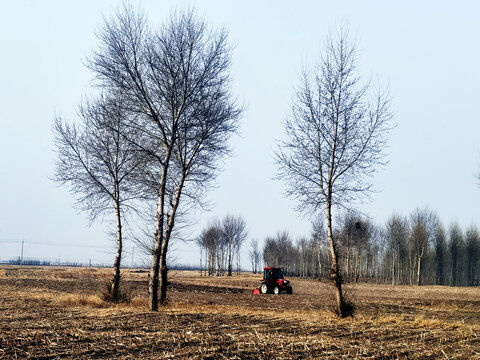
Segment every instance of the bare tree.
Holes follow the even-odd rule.
[[[95,101],[88,102],[80,108],[79,112],[81,123],[69,125],[60,118],[56,118],[54,126],[55,139],[58,155],[54,180],[62,184],[68,185],[72,194],[77,197],[77,206],[82,210],[90,212],[90,221],[94,220],[101,214],[115,214],[116,226],[116,238],[117,248],[114,264],[114,274],[110,290],[113,301],[119,301],[120,270],[123,242],[123,213],[131,206],[131,201],[140,197],[138,190],[134,183],[139,176],[139,172],[143,160],[124,138],[130,131],[129,124],[131,120],[123,109],[123,99],[120,95],[110,94],[110,96],[102,96]]]
[[[220,222],[214,219],[209,226],[204,230],[203,230],[199,240],[202,245],[206,250],[206,261],[208,272],[208,276],[214,276],[217,270],[217,275],[218,274],[222,265],[221,257],[222,258],[221,254],[223,247],[223,240]]]
[[[382,271],[382,261],[386,255],[385,238],[385,232],[383,227],[375,225],[372,225],[371,229],[370,248],[369,255],[370,259],[369,262],[369,266],[367,269],[368,277],[374,279],[378,282],[380,282],[382,278],[385,279],[384,276],[385,275]]]
[[[252,266],[252,270],[253,274],[256,274],[258,270],[259,272],[260,262],[260,252],[258,246],[258,240],[254,239],[251,242],[251,246],[249,254]]]
[[[306,69],[302,75],[290,116],[286,122],[286,132],[289,140],[282,141],[276,154],[276,159],[279,166],[279,177],[287,182],[286,194],[298,200],[299,204],[298,209],[305,213],[316,213],[322,208],[325,212],[331,260],[331,278],[336,289],[336,309],[341,317],[348,315],[348,310],[342,294],[342,280],[339,269],[338,258],[338,249],[334,238],[332,224],[332,207],[337,206],[344,206],[355,200],[362,199],[371,192],[371,185],[365,178],[371,177],[377,167],[384,164],[383,150],[386,143],[386,136],[391,127],[390,99],[383,94],[378,95],[373,102],[369,102],[368,85],[362,85],[356,73],[356,45],[349,41],[347,30],[342,26],[335,37],[331,37],[327,40],[326,49],[318,69],[311,74]]]
[[[240,247],[243,242],[246,238],[247,234],[245,222],[240,216],[226,215],[222,222],[222,232],[227,248],[227,275],[232,277],[232,264],[235,250],[239,254]]]
[[[263,261],[266,267],[267,266],[279,266],[279,260],[278,262],[279,254],[279,250],[276,241],[273,237],[267,237],[264,242],[263,253]]]
[[[438,224],[438,218],[434,211],[427,209],[422,210],[416,209],[411,216],[411,225],[412,227],[410,239],[411,263],[411,284],[415,283],[416,285],[420,285],[421,279],[421,268],[423,259],[429,243],[433,240]]]
[[[343,252],[345,276],[344,280],[349,281],[354,280],[358,282],[362,273],[362,262],[368,265],[368,249],[370,240],[371,226],[370,222],[355,211],[348,211],[342,220],[343,224],[339,237]]]
[[[462,281],[461,270],[461,264],[464,241],[463,232],[459,225],[455,223],[450,226],[449,231],[449,239],[450,237],[449,247],[451,263],[451,286],[460,286]]]
[[[204,21],[197,19],[193,11],[181,11],[175,14],[155,32],[148,28],[144,15],[126,6],[110,20],[105,22],[99,33],[100,48],[89,61],[89,66],[97,75],[100,86],[123,90],[129,101],[127,110],[138,115],[135,128],[141,135],[141,141],[135,144],[152,160],[149,165],[150,183],[156,186],[154,193],[157,198],[153,256],[149,280],[149,308],[155,312],[158,308],[158,302],[165,304],[168,278],[167,253],[180,203],[189,204],[198,204],[217,172],[218,159],[229,152],[228,139],[236,130],[241,111],[231,96],[229,73],[231,50],[228,44],[226,30],[210,31]],[[157,294],[160,279],[160,300]]]
[[[436,266],[436,285],[446,285],[446,257],[447,253],[446,244],[446,236],[444,227],[439,223],[435,236],[435,244]]]
[[[315,261],[313,262],[314,266],[314,270],[312,272],[312,277],[322,277],[324,267],[322,267],[322,257],[323,249],[327,243],[326,236],[326,230],[325,232],[323,217],[317,215],[312,222],[312,227],[311,242],[314,253]],[[328,266],[324,268],[330,268]]]
[[[409,235],[409,232],[407,220],[397,215],[392,215],[387,222],[386,227],[386,237],[391,255],[391,281],[392,285],[397,285],[401,283],[405,273],[404,265],[407,251],[407,243]]]
[[[203,258],[204,250],[206,254],[207,252],[205,245],[204,245],[202,237],[200,237],[195,240],[195,241],[198,247],[199,247],[200,255],[200,276],[203,276],[205,270],[205,277],[206,275],[206,270],[207,272],[206,265],[204,268],[204,263]],[[207,255],[205,258],[205,264],[207,260]]]
[[[298,248],[299,255],[299,259],[298,263],[299,267],[299,275],[302,277],[306,277],[308,272],[309,252],[309,247],[308,240],[305,238],[300,238],[297,244]]]
[[[266,266],[281,267],[283,268],[286,274],[295,274],[297,269],[296,268],[299,257],[299,253],[290,236],[287,231],[279,231],[275,237],[266,237],[263,250],[263,259]]]
[[[479,284],[479,276],[480,252],[480,235],[478,229],[473,225],[468,228],[465,235],[466,241],[466,286],[475,286]]]

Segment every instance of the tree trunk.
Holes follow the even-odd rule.
[[[345,279],[348,283],[350,280],[350,248],[349,237],[347,234],[347,239],[346,258],[346,264],[345,268],[346,274]]]
[[[357,249],[356,254],[355,278],[355,282],[358,283],[361,277],[362,273],[362,263],[360,251],[361,250]]]
[[[421,262],[423,257],[423,253],[421,257],[420,255],[418,258],[417,269],[416,280],[416,284],[417,286],[421,285]]]
[[[115,302],[119,299],[119,288],[121,275],[120,270],[122,251],[123,242],[122,241],[122,225],[120,207],[118,200],[117,199],[115,206],[116,211],[117,229],[117,250],[116,254],[113,269],[114,267],[114,274],[111,286],[111,294]]]
[[[228,266],[227,264],[228,270],[228,276],[232,276],[232,239],[229,239],[228,246]]]
[[[392,250],[392,285],[395,285],[395,251]]]
[[[167,227],[164,236],[162,240],[161,253],[161,265],[160,269],[161,279],[160,285],[161,289],[160,294],[160,304],[165,305],[167,298],[168,275],[167,260],[167,255],[169,243],[174,226],[176,212],[180,203],[180,199],[183,188],[186,175],[187,174],[183,173],[179,183],[175,194],[175,198],[172,207],[171,212],[169,216],[167,216]]]
[[[161,254],[164,231],[164,210],[165,202],[166,180],[168,168],[167,166],[163,166],[158,197],[157,212],[157,228],[154,235],[155,239],[153,254],[152,264],[149,275],[149,307],[151,311],[158,311],[158,295],[159,275],[161,258]],[[168,164],[168,160],[164,163]],[[167,154],[168,158],[169,154]]]
[[[337,250],[333,238],[332,223],[331,206],[331,202],[327,200],[327,232],[328,240],[331,256],[331,264],[330,273],[331,279],[336,290],[336,310],[340,317],[345,317],[346,315],[342,290],[342,281],[341,276],[339,271],[338,258]]]
[[[315,275],[319,278],[320,278],[322,273],[321,258],[321,249],[319,245],[318,249],[317,258],[318,263],[318,267],[316,267],[317,274]]]
[[[165,236],[163,241],[162,242],[161,252],[161,256],[160,279],[161,279],[160,286],[160,302],[161,306],[166,304],[167,297],[168,275],[167,260],[168,240],[166,236]]]
[[[416,284],[417,286],[421,285],[421,264],[425,251],[425,247],[427,246],[426,244],[418,254],[417,258],[418,258],[416,274]]]
[[[240,248],[238,248],[236,252],[237,256],[237,275],[240,275]]]
[[[149,275],[149,307],[151,311],[158,311],[158,288],[159,280],[160,258],[160,233],[157,227],[155,234],[155,242],[153,252],[153,256],[151,269]]]
[[[441,247],[437,242],[436,251],[436,285],[444,285],[445,281],[444,280],[444,263],[443,258],[444,254],[443,243]]]

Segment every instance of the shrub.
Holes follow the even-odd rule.
[[[120,285],[117,293],[115,295],[112,291],[111,282],[106,282],[101,292],[100,296],[105,302],[118,303],[124,303],[129,304],[133,297],[131,289],[127,288],[126,289],[124,285]]]

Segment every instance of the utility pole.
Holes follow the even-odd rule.
[[[20,265],[21,269],[23,266],[23,261],[24,245],[24,240],[22,240],[21,252]]]

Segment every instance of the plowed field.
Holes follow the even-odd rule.
[[[80,359],[102,358],[111,359],[272,359],[364,358],[379,359],[409,358],[434,359],[480,359],[480,288],[473,288],[392,286],[371,284],[349,285],[348,290],[357,307],[355,318],[337,319],[331,311],[332,291],[327,284],[314,280],[291,279],[294,295],[251,295],[252,289],[259,284],[259,275],[244,274],[231,277],[200,277],[198,273],[172,271],[170,275],[169,304],[156,313],[149,312],[146,305],[147,287],[147,272],[143,270],[124,270],[122,280],[132,297],[130,304],[115,305],[102,301],[100,294],[110,276],[111,269],[63,268],[24,268],[0,266],[0,359],[24,358],[45,359],[75,358]]]

